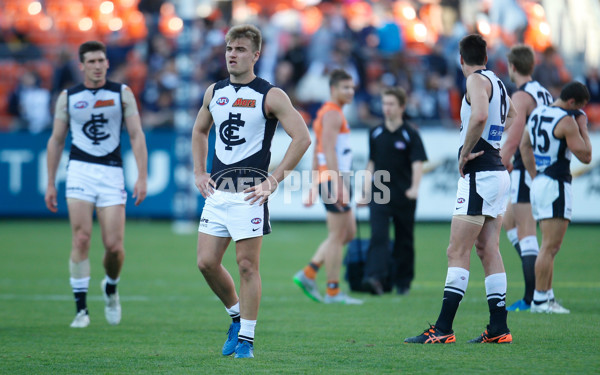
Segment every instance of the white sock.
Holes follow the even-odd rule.
[[[506,233],[507,237],[513,246],[514,246],[519,242],[518,237],[518,231],[517,227],[516,227],[506,231]]]
[[[80,293],[82,292],[87,293],[89,285],[90,277],[80,278],[74,278],[70,277],[70,282],[72,289],[74,293]]]
[[[536,236],[527,236],[519,241],[519,243],[521,251],[521,256],[537,256],[539,252],[539,248]]]
[[[548,293],[548,299],[550,300],[554,300],[555,298],[554,292],[552,288],[550,289],[549,289],[547,293]]]
[[[225,308],[230,317],[235,318],[240,316],[240,311],[239,300],[238,302],[229,308]]]
[[[549,296],[549,291],[542,291],[534,290],[533,302],[537,303],[535,304],[540,304],[546,302],[550,299]]]
[[[113,279],[107,275],[105,275],[105,278],[107,282],[107,284],[112,285],[117,285],[120,279],[120,277],[116,278],[118,279]]]
[[[487,297],[488,301],[492,299],[499,299],[498,305],[496,306],[500,307],[500,304],[504,304],[506,295],[507,285],[506,273],[498,273],[490,275],[485,278],[485,285]]]
[[[444,291],[456,293],[463,297],[466,291],[469,279],[469,271],[463,268],[457,267],[449,267],[447,271],[447,278],[446,278]]]
[[[238,337],[239,340],[243,340],[252,343],[254,342],[254,337],[256,322],[258,321],[254,320],[247,320],[242,318],[241,321],[241,325]]]

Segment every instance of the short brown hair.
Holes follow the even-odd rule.
[[[230,43],[230,42],[241,38],[245,38],[250,40],[255,51],[260,51],[262,44],[262,36],[260,30],[256,26],[248,24],[238,25],[231,28],[227,33],[225,39],[226,43]]]
[[[511,48],[507,56],[509,63],[514,65],[515,68],[518,73],[524,76],[528,76],[532,74],[534,68],[535,62],[535,58],[533,50],[530,46],[523,44],[517,44]]]
[[[330,73],[329,86],[332,87],[337,86],[337,84],[341,81],[347,80],[349,79],[353,79],[351,75],[344,70],[342,69],[335,69]]]
[[[79,56],[80,62],[84,63],[84,57],[85,53],[97,51],[102,51],[106,56],[106,47],[102,42],[98,41],[89,41],[80,45],[79,50]]]
[[[404,107],[406,103],[406,100],[407,96],[406,92],[403,88],[399,87],[389,87],[385,89],[384,89],[382,93],[382,97],[387,95],[396,97],[397,100],[400,107]]]

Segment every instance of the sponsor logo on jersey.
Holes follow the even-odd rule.
[[[248,99],[238,98],[234,103],[232,106],[233,107],[240,107],[255,108],[256,106],[256,100],[254,99]]]
[[[252,224],[259,224],[263,221],[259,218],[253,218],[251,221]]]
[[[401,150],[402,150],[406,149],[406,144],[402,141],[396,141],[394,145],[396,149]]]
[[[536,165],[536,166],[541,167],[546,167],[550,165],[551,163],[551,157],[537,154],[534,154]]]
[[[79,101],[74,104],[74,108],[79,109],[83,109],[87,107],[88,106],[88,102],[84,101]]]
[[[489,133],[488,140],[495,141],[500,141],[502,137],[503,131],[503,126],[492,125],[491,124]]]
[[[216,104],[217,104],[221,106],[228,104],[229,100],[227,97],[220,97],[220,98],[216,100]]]
[[[98,108],[105,107],[114,106],[115,104],[115,103],[114,99],[110,99],[108,100],[97,100],[95,104],[94,103],[94,108]]]
[[[461,204],[465,202],[465,199],[463,198],[458,198],[457,201],[457,203]]]

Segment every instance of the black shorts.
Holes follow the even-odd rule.
[[[350,202],[346,202],[346,205],[340,207],[332,203],[326,203],[332,201],[332,181],[328,180],[327,182],[323,182],[319,184],[319,195],[325,207],[326,211],[334,213],[342,213],[347,212],[351,210]],[[349,197],[351,200],[352,194],[352,190],[350,187],[349,192]]]

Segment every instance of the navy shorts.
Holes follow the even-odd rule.
[[[326,211],[334,213],[342,213],[347,212],[351,210],[350,202],[345,202],[341,208],[333,203],[328,203],[333,200],[332,197],[332,182],[330,179],[329,181],[320,183],[319,186],[319,195],[325,207]],[[349,191],[350,193],[348,198],[351,199],[352,194],[352,190],[350,187]]]

